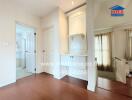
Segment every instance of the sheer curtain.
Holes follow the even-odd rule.
[[[127,29],[125,30],[126,34],[126,49],[125,58],[128,60],[132,60],[132,29]]]
[[[109,32],[110,33],[100,34],[95,36],[95,56],[97,60],[97,62],[98,70],[105,71],[112,71],[111,61],[112,57],[111,58],[112,52],[111,54],[112,48],[111,43],[112,45],[111,37],[111,33]]]

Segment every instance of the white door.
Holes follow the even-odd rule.
[[[26,38],[26,68],[28,72],[35,73],[36,67],[36,53],[35,44],[36,34],[35,34],[31,32],[30,32],[25,35],[27,35]]]
[[[42,50],[43,54],[43,59],[44,67],[44,71],[48,73],[53,74],[53,67],[55,66],[54,64],[56,57],[55,59],[56,55],[56,51],[55,48],[57,48],[56,40],[57,41],[55,38],[56,37],[54,33],[53,28],[52,28],[50,29],[49,29],[43,33],[43,52]]]

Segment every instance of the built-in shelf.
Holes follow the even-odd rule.
[[[61,56],[68,56],[81,57],[87,57],[89,55],[85,54],[61,54]]]
[[[86,35],[82,33],[78,33],[70,35],[69,36],[69,37],[73,37],[78,36],[85,37]]]

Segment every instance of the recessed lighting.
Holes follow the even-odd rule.
[[[72,5],[74,5],[74,1],[72,1]]]

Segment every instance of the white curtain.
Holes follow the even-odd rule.
[[[126,34],[126,45],[125,58],[128,60],[132,60],[132,29],[127,29],[125,30]]]
[[[112,35],[112,55],[113,59],[115,57],[122,59],[126,58],[125,57],[126,47],[126,40],[127,42],[126,35],[124,29],[114,29]]]
[[[101,70],[112,71],[111,60],[112,56],[111,58],[111,49],[112,51],[111,44],[111,33],[109,32],[110,33],[100,34],[95,36],[95,56],[97,60],[97,65],[99,70]]]

